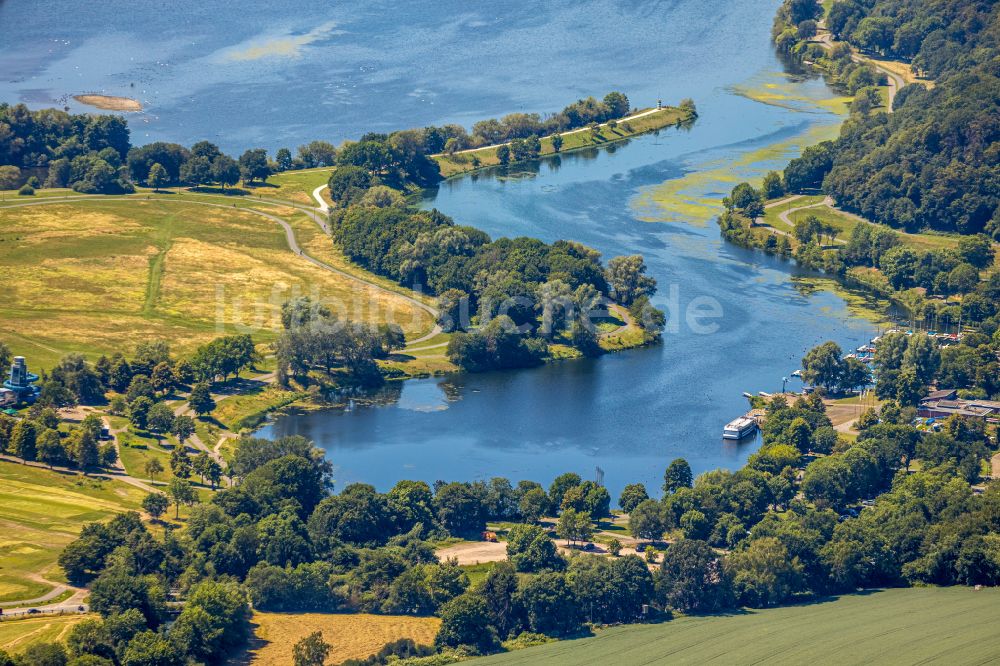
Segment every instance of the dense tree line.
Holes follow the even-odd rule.
[[[886,84],[888,78],[869,64],[853,60],[850,48],[840,43],[829,49],[813,40],[817,33],[817,22],[823,15],[823,6],[813,0],[789,0],[780,7],[776,15],[772,31],[773,41],[780,52],[801,61],[808,61],[814,67],[820,68],[831,84],[849,94],[870,102],[868,109],[881,103],[876,93],[870,100],[868,94],[874,86]],[[833,33],[839,39],[840,35]]]
[[[120,115],[72,114],[54,109],[32,111],[22,104],[12,106],[5,103],[0,106],[0,189],[12,189],[24,184],[32,187],[69,187],[84,193],[120,194],[134,191],[134,184],[144,184],[155,188],[182,184],[196,187],[213,184],[223,187],[232,186],[242,180],[248,184],[264,180],[273,173],[287,170],[335,165],[336,149],[327,142],[315,141],[299,147],[297,156],[293,158],[289,149],[279,149],[272,161],[263,149],[246,150],[238,159],[224,154],[216,145],[203,140],[188,148],[174,143],[156,142],[142,146],[131,146],[128,124]]]
[[[795,260],[804,267],[824,272],[870,290],[881,296],[892,297],[909,312],[912,321],[937,330],[949,330],[960,322],[989,327],[991,334],[1000,310],[1000,276],[994,269],[994,243],[985,233],[962,236],[954,248],[924,249],[907,244],[900,233],[881,225],[860,222],[854,226],[845,243],[830,243],[837,231],[811,215],[797,221],[790,235],[781,235],[754,223],[764,212],[763,200],[785,194],[784,182],[776,172],[770,172],[759,191],[747,183],[738,184],[724,201],[727,210],[717,219],[722,235],[732,242]],[[821,144],[815,150],[826,150],[830,146]]]
[[[97,153],[109,148],[117,154],[119,159],[124,158],[130,148],[129,133],[125,120],[117,116],[84,114],[75,115],[53,109],[30,111],[24,104],[12,105],[0,103],[0,164],[17,166],[23,168],[45,167],[56,159],[73,159],[82,155]]]
[[[837,436],[816,394],[790,403],[780,396],[767,403],[763,447],[736,473],[717,469],[694,478],[686,462],[678,458],[665,469],[662,499],[653,499],[640,483],[627,486],[619,499],[633,535],[650,543],[646,558],[559,554],[549,531],[573,544],[591,540],[595,522],[609,516],[611,499],[604,487],[567,472],[544,488],[536,482],[503,479],[461,483],[401,481],[383,494],[367,484],[352,484],[333,494],[332,469],[323,452],[301,437],[239,439],[229,469],[235,483],[192,510],[185,532],[154,536],[133,513],[107,523],[88,525],[59,558],[69,581],[91,585],[91,603],[102,619],[74,631],[67,644],[71,654],[101,654],[115,663],[147,663],[124,657],[156,650],[183,664],[185,659],[214,662],[247,636],[247,604],[262,610],[438,614],[443,621],[434,647],[463,654],[495,652],[504,641],[529,642],[538,634],[557,637],[579,634],[590,624],[636,622],[680,611],[699,614],[743,606],[761,607],[868,586],[1000,583],[1000,486],[991,485],[979,496],[970,489],[991,446],[983,422],[961,417],[949,418],[938,433],[912,427],[913,408],[891,401],[861,417],[856,441]],[[476,538],[489,522],[506,523],[507,562],[495,564],[484,580],[474,586],[455,562],[438,561],[429,540],[452,536]],[[898,355],[903,366],[940,374],[945,363],[912,339],[899,352],[894,338],[877,359],[887,369]],[[177,623],[164,626],[166,589],[178,589],[189,600]],[[304,301],[285,309],[291,325],[317,308]],[[813,371],[830,370],[829,348],[805,359]],[[385,650],[406,655],[427,649],[400,645]],[[541,516],[559,516],[556,525],[538,523]],[[909,471],[912,460],[920,460],[920,472]],[[959,372],[961,353],[949,363]]]
[[[590,97],[576,101],[557,113],[551,115],[544,119],[537,113],[519,113],[509,114],[500,119],[491,119],[478,122],[473,125],[471,134],[468,138],[460,139],[457,148],[477,147],[481,145],[492,145],[533,136],[537,137],[566,131],[627,116],[630,110],[630,103],[627,96],[619,92],[610,92],[601,100]]]
[[[32,408],[25,418],[16,419],[0,413],[0,453],[5,453],[25,461],[39,461],[51,467],[70,467],[86,471],[102,467],[113,467],[117,461],[117,451],[112,443],[102,441],[101,435],[103,423],[99,416],[93,414],[86,416],[78,426],[60,428],[61,420],[54,408],[37,405]]]
[[[350,201],[355,188],[365,191],[380,183],[400,189],[413,186],[426,187],[440,180],[439,168],[429,155],[504,142],[505,161],[519,161],[537,156],[540,150],[539,137],[624,117],[631,110],[627,96],[613,91],[600,100],[590,97],[579,100],[544,119],[538,114],[519,113],[475,123],[470,134],[458,124],[363,135],[358,141],[348,141],[338,148],[323,140],[299,146],[295,155],[288,148],[277,149],[272,159],[263,148],[248,149],[238,157],[226,155],[213,142],[200,141],[189,148],[175,143],[157,142],[141,146],[131,146],[127,122],[119,116],[88,114],[73,115],[53,109],[30,111],[25,105],[0,105],[0,189],[12,189],[24,185],[22,194],[30,194],[44,182],[45,187],[70,187],[80,192],[112,194],[133,192],[136,183],[157,189],[175,185],[232,187],[242,180],[247,185],[265,181],[271,174],[289,170],[338,165],[329,185],[336,201]]]
[[[994,185],[1000,178],[997,146],[1000,136],[997,123],[1000,85],[996,63],[1000,37],[1000,13],[995,4],[969,0],[934,2],[927,0],[837,0],[830,8],[826,21],[833,34],[864,51],[910,60],[912,70],[936,79],[932,89],[918,83],[904,87],[895,98],[892,114],[868,113],[869,105],[862,105],[843,127],[839,139],[807,150],[803,157],[792,161],[784,173],[791,190],[820,186],[843,206],[874,221],[911,230],[930,228],[969,234],[985,233],[1000,239],[1000,198]],[[862,76],[844,47],[827,54],[817,45],[804,43],[811,35],[795,20],[810,21],[819,16],[818,4],[810,0],[787,0],[776,18],[776,42],[784,49],[812,61],[842,63],[850,72],[846,78],[851,93],[874,83],[870,74]]]

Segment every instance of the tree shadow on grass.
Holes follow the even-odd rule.
[[[227,658],[226,662],[227,666],[250,666],[256,657],[258,652],[264,648],[269,642],[260,638],[255,634],[260,625],[252,621],[249,624],[250,632],[248,640],[239,653],[231,655]]]
[[[189,188],[189,192],[196,193],[218,194],[226,196],[245,196],[251,193],[247,190],[242,188],[232,187],[227,188],[206,186],[199,186],[197,187]]]
[[[268,386],[268,382],[241,377],[228,380],[223,383],[217,383],[212,386],[212,393],[225,396],[254,394],[262,391]]]
[[[226,427],[223,423],[213,416],[208,414],[197,417],[197,420],[203,423],[215,426],[222,429],[226,429]]]
[[[839,595],[804,596],[776,606],[762,609],[744,607],[736,609],[732,609],[711,613],[686,613],[685,616],[696,617],[721,617],[743,615],[750,615],[765,610],[779,608],[800,607],[817,605],[835,602],[847,596],[867,596],[882,592],[886,588],[869,588]]]
[[[845,597],[858,596],[868,596],[885,591],[883,587],[868,588],[842,594],[838,595],[828,595],[809,597],[794,601],[787,604],[783,604],[783,606],[807,606],[823,604],[837,601]]]

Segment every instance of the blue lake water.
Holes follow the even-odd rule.
[[[560,362],[535,370],[409,381],[386,389],[378,404],[283,417],[263,428],[262,435],[305,434],[327,449],[337,469],[337,485],[363,480],[385,489],[401,478],[468,480],[500,475],[546,482],[564,470],[591,478],[599,466],[613,495],[634,480],[658,490],[666,463],[685,456],[696,472],[741,465],[758,444],[729,445],[720,439],[723,424],[747,409],[742,391],[777,391],[808,348],[831,338],[850,348],[868,340],[876,326],[850,315],[843,300],[828,292],[799,289],[793,264],[724,244],[711,218],[720,197],[736,183],[782,165],[803,146],[833,134],[840,120],[828,102],[835,96],[819,81],[786,76],[768,41],[776,0],[557,0],[545,3],[369,2],[171,3],[94,2],[83,15],[72,2],[0,2],[0,101],[82,108],[66,96],[87,92],[134,96],[148,108],[130,116],[134,142],[214,140],[233,153],[251,146],[293,146],[318,138],[336,142],[369,131],[454,122],[464,123],[513,111],[552,111],[581,96],[620,89],[639,107],[693,97],[701,117],[689,130],[667,130],[608,149],[562,156],[513,174],[488,173],[444,183],[423,202],[491,234],[579,240],[610,256],[641,252],[661,288],[655,301],[672,315],[663,344],[588,361]]]

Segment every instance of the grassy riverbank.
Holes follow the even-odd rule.
[[[588,127],[581,128],[560,134],[563,142],[558,152],[553,145],[553,135],[541,138],[540,156],[546,156],[605,145],[689,121],[694,117],[692,113],[677,107],[665,107],[657,110],[643,110],[621,120],[600,124],[596,133]],[[448,178],[500,164],[497,154],[497,145],[458,152],[451,155],[440,154],[431,157],[438,163],[443,177]]]
[[[757,225],[788,233],[794,231],[794,224],[814,215],[822,222],[836,229],[834,243],[846,243],[855,227],[860,224],[872,224],[853,214],[838,209],[826,203],[827,197],[822,194],[789,198],[783,197],[766,202],[765,215],[757,220]],[[909,233],[904,230],[895,230],[902,243],[920,250],[957,249],[960,236],[934,232]]]

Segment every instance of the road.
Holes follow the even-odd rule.
[[[328,187],[328,184],[323,184],[313,190],[312,194],[313,198],[317,201],[319,210],[325,213],[329,213],[330,207],[322,196],[322,191]]]
[[[790,216],[794,213],[804,210],[821,207],[825,207],[833,209],[839,213],[843,212],[835,209],[833,199],[827,195],[823,201],[803,206],[788,209],[781,212],[778,217],[781,221],[789,226],[794,228],[794,224]],[[781,203],[795,199],[794,198],[787,199],[767,205],[765,208],[769,208]],[[833,242],[837,244],[846,244],[847,241],[834,237]],[[776,229],[774,231],[783,235],[789,236],[792,234]]]
[[[856,62],[862,62],[870,64],[877,70],[887,75],[888,81],[888,97],[887,112],[892,114],[894,99],[899,90],[906,85],[904,79],[898,75],[880,65],[876,62],[857,53],[852,49],[851,58]],[[826,30],[822,20],[818,26],[825,31],[821,34],[817,35],[817,41],[825,50],[831,50],[834,45],[832,34]]]

